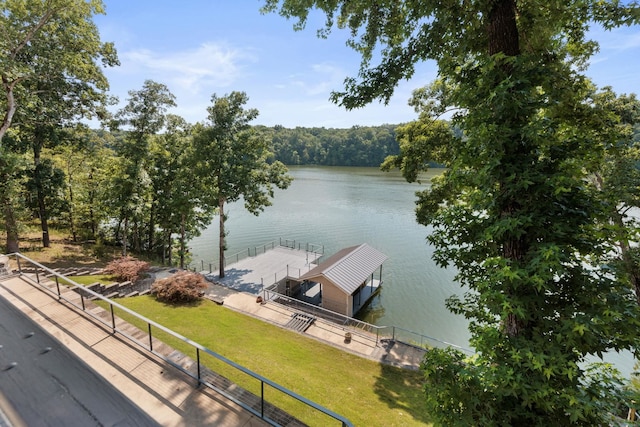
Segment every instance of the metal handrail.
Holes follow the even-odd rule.
[[[473,350],[432,337],[395,326],[374,325],[312,304],[281,294],[271,289],[275,284],[263,289],[263,297],[265,301],[273,302],[277,298],[287,301],[286,307],[294,306],[304,312],[309,313],[328,320],[334,323],[350,327],[353,331],[362,330],[376,335],[376,346],[380,340],[385,338],[411,345],[419,347],[425,347],[425,341],[433,342],[458,349],[471,355],[475,353]],[[403,332],[410,336],[415,336],[418,340],[414,342],[401,338],[399,332]],[[390,333],[384,333],[385,330],[390,330]]]
[[[33,281],[30,277],[23,273],[20,258],[35,266],[36,283],[42,288],[48,292],[67,302],[113,330],[153,354],[159,357],[176,368],[198,381],[198,385],[202,384],[219,393],[270,424],[276,426],[280,425],[265,415],[264,410],[265,406],[264,389],[265,384],[332,418],[341,423],[343,427],[353,427],[352,423],[346,418],[268,379],[193,341],[156,322],[149,319],[130,309],[115,302],[92,290],[87,288],[19,253],[11,253],[8,257],[15,256],[18,267],[19,275]],[[201,351],[237,369],[241,372],[259,381],[261,387],[260,404],[260,410],[255,409],[225,392],[219,388],[203,379],[201,374],[200,353]],[[195,348],[196,352],[197,374],[192,373],[169,358],[153,349],[152,338],[152,326],[174,337]],[[117,328],[115,320],[114,307],[127,313],[147,323],[148,336],[148,343],[143,343],[134,337]],[[107,322],[98,315],[86,310],[85,300],[88,294],[94,299],[99,299],[109,304],[111,322]],[[74,289],[78,289],[81,305],[67,298],[61,293],[59,279],[63,279],[67,283],[71,283]],[[41,269],[55,277],[56,291],[42,285],[38,269]]]
[[[471,355],[475,354],[474,350],[467,348],[433,337],[392,325],[375,325],[320,307],[305,302],[279,293],[272,289],[279,281],[289,277],[296,279],[313,268],[311,264],[303,269],[298,267],[297,271],[290,271],[288,264],[286,267],[275,273],[273,278],[261,278],[264,300],[268,301],[273,300],[266,294],[271,293],[289,302],[288,306],[295,305],[302,306],[301,310],[342,325],[364,330],[372,334],[376,333],[376,344],[382,339],[389,339],[418,347],[424,347],[426,342],[435,343],[460,350]],[[267,252],[267,247],[275,248],[276,246],[296,249],[296,241],[280,238],[279,242],[273,241],[262,246],[263,252]],[[305,251],[324,255],[324,246],[315,244],[305,243]],[[251,248],[248,249],[237,253],[235,263],[239,260],[238,256],[242,254],[251,257]],[[409,340],[399,338],[398,331],[406,335],[417,338]],[[254,250],[254,256],[257,256],[259,245]],[[302,249],[301,243],[297,241],[299,250]],[[390,333],[384,334],[382,330],[390,330]],[[213,273],[209,264],[209,273]],[[317,252],[315,247],[322,250]],[[264,285],[270,281],[271,285]],[[201,270],[204,271],[204,263]]]
[[[385,329],[391,329],[391,333],[390,337],[395,341],[402,342],[409,345],[413,345],[419,347],[425,347],[425,341],[438,343],[447,347],[451,347],[472,355],[476,353],[471,349],[451,343],[426,335],[395,326],[380,326],[380,330]],[[406,340],[399,337],[399,332],[403,332],[411,336],[415,336],[419,341]]]
[[[224,262],[224,267],[226,268],[229,262],[236,263],[243,259],[258,255],[260,249],[264,254],[267,250],[267,248],[272,249],[276,247],[284,247],[292,249],[296,249],[296,242],[297,244],[297,249],[302,250],[303,246],[302,242],[297,242],[294,240],[284,239],[280,238],[278,242],[274,240],[265,244],[247,248],[248,249],[229,255],[225,255]],[[324,253],[324,246],[322,245],[310,243],[304,243],[304,248],[306,252],[318,254],[322,256]],[[214,270],[214,265],[217,269],[217,262],[212,262],[208,264],[209,274],[212,274]],[[200,260],[200,271],[202,272],[206,271],[204,260]],[[186,269],[192,269],[190,264]],[[214,261],[219,261],[218,259],[214,259]],[[251,254],[253,248],[253,256]]]

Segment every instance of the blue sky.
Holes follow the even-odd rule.
[[[258,11],[263,2],[256,0],[184,0],[180,2],[169,0],[105,0],[106,14],[95,17],[103,41],[114,41],[122,66],[104,70],[111,84],[111,91],[124,105],[129,90],[139,90],[147,78],[167,85],[177,99],[178,107],[170,111],[193,123],[206,120],[206,109],[213,93],[221,96],[232,91],[245,91],[249,97],[248,108],[256,108],[261,112],[254,124],[337,128],[400,123],[413,120],[418,116],[407,103],[413,89],[426,85],[436,77],[436,71],[434,63],[420,63],[412,80],[400,84],[388,106],[376,103],[362,109],[348,111],[331,103],[329,97],[331,90],[342,90],[344,78],[358,74],[360,56],[345,45],[347,34],[343,31],[335,31],[326,39],[316,38],[316,30],[322,26],[323,19],[310,20],[305,31],[293,32],[293,23],[275,14],[261,15]],[[593,58],[587,73],[599,86],[611,85],[617,93],[639,93],[640,47],[640,28],[635,27],[606,32],[595,27],[590,34],[601,43],[601,52]]]

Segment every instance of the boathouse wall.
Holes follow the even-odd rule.
[[[348,316],[352,315],[350,308],[352,306],[349,304],[350,296],[345,294],[343,291],[330,281],[324,278],[319,278],[318,282],[322,284],[322,304],[323,308]]]

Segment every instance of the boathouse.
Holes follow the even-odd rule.
[[[358,246],[349,247],[341,250],[298,278],[304,291],[303,295],[310,299],[318,296],[323,308],[352,317],[378,292],[382,283],[382,264],[389,257],[365,243]],[[378,279],[373,278],[378,270]]]

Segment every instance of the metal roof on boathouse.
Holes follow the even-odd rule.
[[[365,243],[363,244],[342,249],[314,268],[300,277],[299,280],[313,280],[319,277],[323,277],[329,280],[347,294],[351,295],[366,281],[368,277],[380,267],[388,257],[381,252]]]

